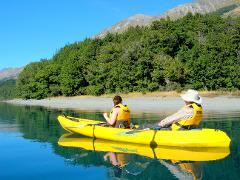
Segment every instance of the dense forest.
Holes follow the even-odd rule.
[[[180,91],[189,88],[193,88],[199,90],[223,90],[232,91],[240,89],[240,18],[224,18],[218,15],[211,14],[207,15],[196,14],[196,15],[189,14],[181,19],[173,21],[169,19],[163,19],[153,22],[149,27],[135,27],[129,28],[126,32],[119,34],[108,34],[104,39],[89,39],[64,46],[50,59],[46,59],[28,64],[20,74],[17,80],[17,95],[25,99],[34,98],[39,99],[51,96],[99,95],[109,93],[118,93],[139,92],[162,91],[175,90]]]
[[[8,80],[0,81],[0,100],[12,99],[12,98],[16,97],[16,80],[12,79]]]

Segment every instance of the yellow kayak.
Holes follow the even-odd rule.
[[[229,152],[229,147],[221,148],[190,148],[162,146],[159,146],[152,148],[148,145],[121,142],[105,140],[101,139],[97,139],[81,136],[74,134],[64,134],[59,138],[58,144],[65,147],[75,147],[82,148],[88,150],[100,151],[105,152],[111,152],[131,154],[137,154],[143,156],[152,158],[168,160],[185,161],[206,161],[222,159],[229,155],[230,151]]]
[[[187,147],[229,147],[231,141],[225,132],[215,129],[206,129],[208,128],[181,131],[159,130],[137,130],[108,127],[101,126],[102,121],[91,120],[87,119],[76,118],[67,116],[58,116],[58,120],[63,128],[69,132],[74,133],[80,134],[85,136],[108,140],[124,142],[149,145],[158,146],[164,146]]]

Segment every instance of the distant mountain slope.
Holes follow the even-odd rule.
[[[107,35],[109,32],[114,33],[118,33],[122,32],[126,30],[130,27],[140,26],[144,26],[148,25],[153,21],[158,19],[158,17],[151,16],[147,16],[143,14],[137,14],[135,15],[130,17],[125,20],[121,21],[121,22],[105,30],[101,33],[96,36],[97,38],[101,38]]]
[[[199,4],[206,7],[207,8],[211,9],[212,11],[228,6],[235,4],[239,4],[240,2],[240,0],[198,0],[194,1],[198,4]]]
[[[240,7],[238,7],[228,12],[224,13],[224,16],[230,16],[235,17],[240,15]]]
[[[18,75],[23,69],[24,68],[7,68],[0,70],[0,81],[11,79],[16,79]]]
[[[235,16],[240,13],[239,12],[238,8],[240,5],[240,0],[197,0],[192,3],[188,3],[186,4],[180,5],[158,16],[149,16],[142,14],[138,14],[130,17],[126,19],[107,29],[95,36],[97,38],[101,38],[105,36],[109,33],[120,33],[126,30],[130,27],[141,26],[145,26],[150,25],[152,21],[168,17],[171,19],[176,19],[180,18],[184,16],[188,13],[191,12],[192,14],[199,13],[203,14],[210,13],[216,11],[220,9],[219,13],[226,14],[230,10],[229,15],[233,15]]]

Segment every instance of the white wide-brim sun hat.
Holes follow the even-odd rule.
[[[180,95],[183,100],[189,102],[194,102],[198,104],[202,104],[202,99],[199,95],[197,91],[192,89],[190,89],[185,93]]]

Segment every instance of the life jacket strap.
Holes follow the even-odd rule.
[[[125,128],[123,129],[128,128],[130,128],[130,122],[126,120],[120,120],[116,121],[116,122],[114,126],[114,127],[121,128]]]
[[[187,126],[182,125],[178,122],[175,122],[175,125],[179,126],[181,128],[178,130],[187,130],[196,129],[196,125],[185,125]]]

